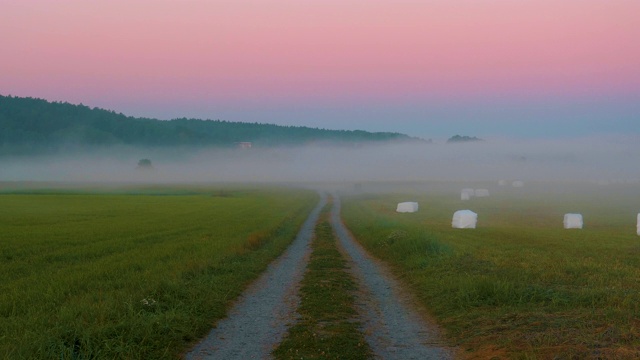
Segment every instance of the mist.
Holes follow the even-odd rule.
[[[235,149],[153,149],[114,147],[94,151],[32,157],[0,158],[0,181],[120,183],[124,182],[147,183],[200,183],[231,182],[238,183],[321,182],[362,182],[369,181],[392,182],[449,181],[496,181],[500,179],[531,181],[572,181],[606,183],[637,183],[640,178],[638,159],[640,152],[640,138],[636,136],[550,140],[486,139],[486,141],[454,144],[438,143],[387,144],[343,146],[317,145],[298,147]],[[147,170],[136,169],[138,161],[144,158],[152,160],[153,169]]]

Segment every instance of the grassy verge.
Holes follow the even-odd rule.
[[[103,358],[149,359],[176,358],[194,341],[207,333],[215,320],[223,317],[229,304],[292,240],[317,199],[315,193],[298,191],[262,190],[227,191],[222,197],[216,189],[199,189],[195,194],[166,196],[95,194],[76,194],[0,195],[0,343],[0,358],[36,358],[40,359]]]
[[[346,261],[338,250],[336,240],[325,209],[315,230],[316,235],[312,245],[313,250],[308,267],[301,285],[301,303],[298,310],[300,321],[292,326],[282,342],[274,352],[276,359],[371,359],[371,351],[355,319],[356,315],[353,292],[357,286],[347,270]]]
[[[359,196],[345,199],[343,213],[346,224],[362,244],[373,254],[389,263],[444,327],[450,340],[461,346],[470,358],[562,359],[583,358],[604,358],[635,359],[640,355],[640,240],[635,233],[635,215],[638,211],[637,189],[608,189],[590,188],[583,191],[515,193],[513,189],[492,191],[492,197],[461,203],[458,192],[413,193]],[[474,230],[451,229],[451,217],[454,210],[470,208],[479,214],[478,228]],[[566,212],[581,212],[585,217],[585,230],[562,229],[562,215]],[[411,214],[397,214],[394,205],[407,199],[418,200],[421,211]]]

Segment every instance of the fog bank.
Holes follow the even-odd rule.
[[[111,148],[93,152],[40,157],[0,158],[0,181],[130,182],[170,183],[245,182],[319,182],[400,181],[494,181],[499,179],[533,181],[637,182],[640,177],[638,158],[640,154],[640,138],[631,136],[610,138],[588,138],[569,140],[526,140],[492,139],[481,142],[446,144],[392,144],[345,147],[315,146],[280,148],[173,150],[130,148]],[[138,160],[149,158],[154,166],[151,170],[137,169]]]

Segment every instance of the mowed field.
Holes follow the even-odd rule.
[[[451,344],[460,346],[462,355],[469,358],[494,359],[631,359],[640,358],[640,237],[636,233],[636,217],[640,209],[640,186],[636,184],[602,186],[579,184],[528,184],[523,188],[501,187],[491,184],[474,184],[476,188],[489,188],[491,197],[460,201],[460,190],[470,184],[432,184],[386,187],[364,184],[361,194],[344,197],[343,220],[355,236],[372,254],[390,264],[410,290],[444,329]],[[478,214],[478,229],[452,229],[451,224],[453,211],[469,208]],[[563,229],[563,215],[570,212],[583,213],[585,229]],[[415,213],[395,213],[396,204],[403,201],[419,201],[420,209]]]
[[[230,303],[293,239],[318,197],[314,192],[298,190],[262,189],[156,188],[105,191],[92,190],[40,191],[33,193],[24,189],[17,193],[5,190],[0,197],[0,358],[13,359],[27,358],[34,359],[118,358],[143,359],[176,358],[210,330],[215,320],[223,317]]]

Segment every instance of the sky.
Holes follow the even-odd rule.
[[[310,126],[322,128],[401,132],[425,138],[445,138],[456,134],[485,137],[558,138],[640,133],[640,0],[173,0],[0,0],[0,95],[28,96],[105,108],[129,115],[166,119],[181,117]]]

